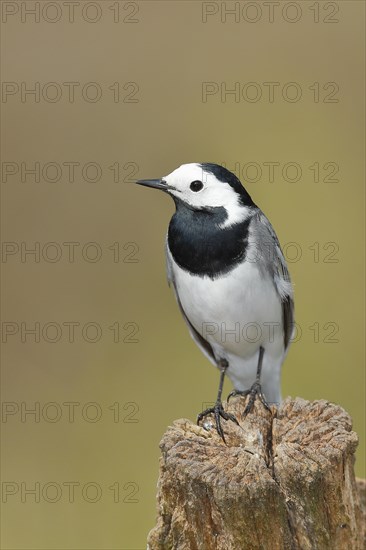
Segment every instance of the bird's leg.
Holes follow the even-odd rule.
[[[206,416],[210,414],[214,414],[216,425],[217,431],[222,438],[225,444],[226,442],[221,424],[221,417],[227,420],[231,420],[239,425],[237,420],[234,415],[231,414],[224,411],[221,399],[224,381],[225,374],[228,367],[228,363],[226,359],[219,359],[218,366],[220,370],[220,380],[218,392],[216,401],[214,407],[209,408],[200,413],[197,418],[197,425]]]
[[[235,390],[230,393],[227,399],[228,402],[231,397],[238,395],[245,396],[249,395],[249,399],[248,403],[245,408],[243,414],[243,418],[252,410],[255,400],[257,396],[266,409],[271,410],[265,398],[262,390],[260,381],[262,366],[264,352],[264,348],[261,346],[259,349],[259,355],[256,375],[256,379],[254,383],[249,390],[239,391],[241,390]]]

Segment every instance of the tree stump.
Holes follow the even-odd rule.
[[[354,474],[354,454],[358,441],[348,414],[340,407],[323,400],[310,402],[300,398],[287,398],[277,410],[274,406],[270,414],[257,399],[253,411],[244,419],[240,418],[247,400],[238,396],[223,406],[239,420],[240,427],[229,421],[222,421],[226,441],[226,445],[215,431],[213,417],[208,417],[204,429],[185,419],[175,421],[162,438],[157,501],[158,515],[157,524],[148,535],[148,550],[157,550],[363,550],[365,546],[365,526],[364,519],[365,483],[360,479],[358,488]]]

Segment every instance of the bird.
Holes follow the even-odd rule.
[[[268,410],[271,404],[278,405],[281,401],[281,368],[288,351],[294,328],[294,303],[293,288],[283,252],[276,234],[270,222],[253,200],[237,176],[222,165],[207,162],[183,164],[167,175],[158,179],[137,179],[137,184],[162,191],[170,196],[175,204],[175,211],[169,223],[165,245],[167,278],[192,338],[203,353],[220,372],[219,386],[215,404],[198,414],[197,423],[201,424],[206,417],[213,414],[217,431],[226,443],[222,420],[238,423],[237,418],[223,409],[222,396],[225,375],[231,380],[234,388],[227,399],[237,395],[248,397],[243,414],[244,418],[251,410],[257,397]]]

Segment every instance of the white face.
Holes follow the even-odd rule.
[[[240,204],[238,195],[229,184],[218,180],[213,174],[205,172],[199,164],[195,163],[191,163],[182,165],[171,173],[162,179],[166,181],[169,187],[173,187],[175,189],[169,189],[170,194],[187,203],[196,209],[201,209],[207,207],[224,207],[228,214],[228,218],[223,225],[227,226],[242,221],[248,214],[248,209],[244,206]],[[202,182],[203,188],[197,191],[191,188],[192,182]]]

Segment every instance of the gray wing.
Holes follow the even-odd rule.
[[[215,365],[217,364],[211,345],[200,335],[191,323],[184,310],[181,303],[177,289],[175,284],[174,277],[171,255],[166,241],[166,265],[167,277],[169,286],[173,287],[174,292],[179,308],[184,319],[188,327],[189,332],[191,336],[201,350],[208,359]]]
[[[292,335],[294,320],[294,311],[293,290],[287,265],[276,234],[271,224],[264,214],[260,211],[252,218],[251,229],[256,249],[256,258],[258,262],[259,269],[266,272],[272,279],[276,290],[281,300],[282,306],[282,311],[284,335],[284,342],[285,350],[288,346]]]

